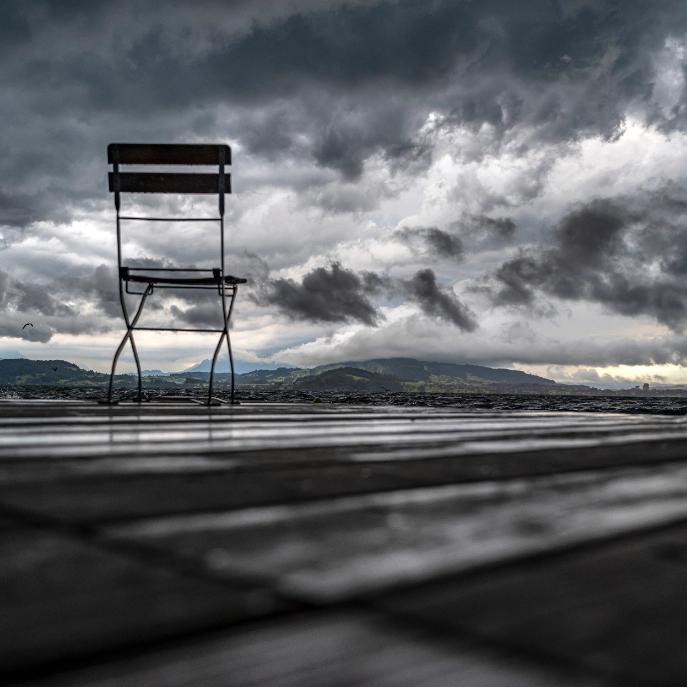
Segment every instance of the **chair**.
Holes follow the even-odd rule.
[[[138,330],[157,331],[185,331],[221,333],[214,353],[210,374],[208,404],[219,403],[213,396],[213,385],[216,362],[223,342],[226,337],[231,373],[231,402],[235,403],[234,366],[229,333],[229,324],[239,284],[248,280],[225,274],[225,246],[224,229],[225,193],[230,193],[230,174],[225,173],[225,165],[231,165],[231,151],[228,145],[136,144],[113,143],[108,146],[108,164],[113,165],[109,175],[109,191],[115,194],[119,291],[122,310],[127,330],[114,355],[109,385],[107,402],[112,403],[115,372],[119,357],[127,341],[130,342],[138,373],[138,401],[142,401],[142,382],[141,367],[133,332]],[[122,221],[175,222],[219,222],[220,234],[220,266],[211,268],[140,268],[124,265],[122,257]],[[160,288],[216,290],[221,300],[224,327],[218,329],[155,327],[141,327],[137,325],[147,298]],[[154,217],[125,216],[120,214],[121,193],[217,194],[219,199],[219,216],[207,218]],[[218,173],[120,172],[120,165],[218,165]],[[124,293],[142,296],[132,319],[129,315]]]

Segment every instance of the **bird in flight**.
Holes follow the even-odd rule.
[[[54,370],[52,371],[56,371],[59,369],[56,367],[51,368]]]
[[[22,327],[22,331],[26,326],[30,326],[33,327],[34,325],[32,323],[28,323],[26,324]]]

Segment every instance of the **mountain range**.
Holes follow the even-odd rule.
[[[319,374],[325,371],[343,367],[357,368],[380,374],[392,375],[409,382],[427,382],[434,376],[445,376],[460,379],[467,382],[473,380],[500,382],[516,384],[556,384],[553,380],[530,374],[523,371],[464,364],[428,362],[409,358],[391,358],[389,359],[375,359],[363,362],[351,361],[320,366],[312,369],[310,374]]]
[[[381,391],[442,391],[447,392],[495,390],[500,384],[512,388],[527,386],[531,388],[556,386],[554,381],[517,370],[487,368],[483,366],[428,362],[407,358],[391,358],[365,361],[353,361],[324,365],[309,369],[282,367],[270,370],[264,369],[250,371],[236,376],[236,385],[267,388],[290,388],[306,390],[331,389]],[[0,359],[0,384],[84,385],[107,384],[110,375],[83,369],[70,362],[59,360],[48,361],[23,358]],[[203,383],[208,380],[209,372],[187,370],[180,373],[165,373],[158,370],[144,370],[146,386],[172,386]],[[132,385],[136,383],[135,375],[127,373],[116,375],[117,384]],[[228,380],[230,374],[224,372],[215,374],[219,382]]]

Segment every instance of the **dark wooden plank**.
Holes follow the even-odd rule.
[[[0,543],[0,674],[7,674],[21,669],[32,670],[52,662],[118,648],[236,621],[271,611],[277,606],[264,589],[234,588],[229,584],[182,576],[176,572],[92,546],[76,538],[45,529],[23,526],[3,529]]]
[[[46,687],[103,687],[117,684],[132,687],[174,686],[179,687],[346,687],[446,687],[460,685],[467,687],[564,687],[600,685],[600,681],[583,674],[572,675],[519,658],[473,646],[457,640],[441,641],[421,628],[407,628],[391,623],[379,614],[360,611],[305,614],[251,626],[237,632],[152,652],[142,657],[114,661],[31,684]]]
[[[352,418],[343,419],[326,416],[318,421],[295,419],[284,420],[222,416],[213,420],[206,418],[145,418],[82,422],[71,422],[65,417],[60,424],[26,423],[0,426],[0,446],[4,460],[26,458],[45,458],[58,459],[82,457],[180,454],[184,456],[227,452],[302,449],[317,447],[357,448],[351,458],[358,462],[373,462],[383,460],[407,460],[487,453],[508,454],[549,450],[588,449],[649,444],[665,453],[664,448],[675,458],[687,456],[687,450],[675,442],[687,443],[687,423],[621,422],[586,424],[553,417],[543,420],[529,421],[525,418],[512,419],[507,422],[488,422],[457,418],[440,419]]]
[[[23,461],[12,464],[0,462],[0,504],[74,523],[90,523],[115,520],[244,508],[402,489],[546,475],[668,462],[684,455],[684,443],[634,444],[622,447],[514,453],[461,455],[398,461],[351,461],[351,452],[340,449],[310,449],[224,454],[212,456],[155,456],[137,455],[130,458],[65,461]]]
[[[463,578],[448,579],[413,590],[403,591],[378,599],[376,603],[406,617],[464,631],[530,652],[601,670],[628,681],[639,680],[644,684],[667,685],[687,685],[687,549],[687,526],[683,524],[661,531],[638,535],[629,539]]]
[[[108,163],[113,164],[117,155],[119,164],[196,165],[218,165],[220,150],[223,150],[225,157],[225,164],[231,165],[231,148],[225,144],[120,144],[108,145]]]
[[[183,173],[127,172],[118,174],[121,192],[136,193],[166,193],[215,194],[219,193],[219,174]],[[115,189],[115,174],[108,172],[109,189],[112,193]],[[225,192],[230,192],[230,176],[225,174],[226,184]]]
[[[497,482],[488,482],[364,495],[303,504],[163,518],[106,527],[102,532],[115,540],[131,540],[192,555],[216,575],[255,575],[290,597],[320,603],[336,601],[374,594],[393,586],[412,583],[605,538],[687,517],[687,465],[667,465],[648,469],[624,469]]]
[[[489,414],[403,411],[385,412],[321,412],[304,408],[296,415],[289,406],[262,408],[240,406],[234,413],[196,408],[133,406],[123,410],[93,404],[17,404],[33,416],[0,421],[0,504],[72,522],[87,522],[284,503],[405,488],[664,462],[686,457],[687,441],[673,438],[685,423],[683,419],[618,416],[609,418],[563,414]],[[85,415],[64,416],[65,408],[82,408]],[[41,418],[42,412],[58,414]]]

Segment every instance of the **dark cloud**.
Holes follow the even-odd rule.
[[[334,322],[357,321],[375,327],[381,315],[366,294],[367,287],[364,279],[354,272],[343,267],[338,263],[334,263],[328,268],[316,268],[304,276],[300,284],[292,279],[278,279],[267,281],[252,297],[258,305],[275,306],[292,319],[316,322]]]
[[[11,278],[9,274],[0,270],[0,303],[4,311],[25,315],[37,314],[48,316],[58,316],[65,317],[74,315],[74,311],[66,304],[62,302],[53,286],[30,283],[26,283]]]
[[[503,263],[494,273],[487,290],[496,305],[533,307],[541,295],[565,300],[595,302],[616,313],[629,316],[646,315],[676,331],[682,331],[687,323],[687,201],[681,188],[671,185],[655,193],[612,199],[599,199],[577,208],[565,215],[549,234],[546,244],[537,248],[521,249],[516,256]]]
[[[40,324],[37,326],[24,328],[25,322],[20,321],[22,318],[17,317],[11,318],[5,317],[0,323],[0,337],[5,337],[21,339],[25,341],[46,343],[51,340],[53,333],[50,328]]]
[[[355,321],[374,327],[383,317],[371,300],[370,296],[403,297],[418,304],[422,311],[429,316],[450,322],[464,331],[473,331],[477,326],[473,313],[456,296],[450,289],[439,287],[434,272],[430,269],[420,270],[409,280],[398,279],[368,271],[357,273],[343,267],[338,263],[334,263],[328,268],[317,268],[305,275],[301,284],[289,279],[266,280],[251,297],[257,304],[265,306],[276,306],[285,314],[293,319],[315,322],[332,322]]]
[[[425,314],[450,322],[464,331],[473,331],[478,327],[473,314],[466,305],[461,302],[451,290],[439,287],[434,272],[430,269],[419,270],[410,280],[403,281],[403,286],[410,299],[417,303]]]
[[[25,313],[38,313],[44,315],[70,316],[75,314],[73,309],[56,298],[51,288],[35,284],[27,284],[19,282],[14,282],[10,287],[12,292],[9,297],[14,300],[17,311]]]
[[[410,245],[415,250],[418,240],[421,241],[427,254],[434,257],[454,259],[460,261],[463,257],[464,250],[462,242],[459,237],[451,233],[441,230],[436,227],[417,227],[413,228],[404,228],[396,231],[394,234]]]

